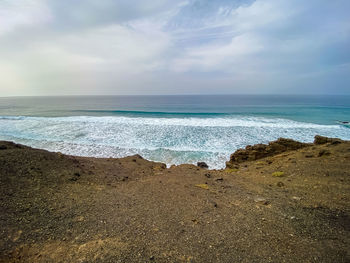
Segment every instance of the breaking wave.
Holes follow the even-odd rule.
[[[152,117],[108,116],[36,117],[14,116],[0,116],[0,139],[22,143],[30,146],[73,155],[101,157],[124,157],[129,155],[138,154],[149,160],[163,162],[169,165],[173,164],[192,163],[199,161],[206,161],[211,168],[223,168],[231,153],[237,149],[250,144],[265,143],[280,137],[284,137],[306,142],[311,142],[316,134],[345,139],[350,139],[350,133],[349,128],[339,125],[324,125],[300,122],[284,119],[257,117],[232,116],[221,114],[207,116],[203,113],[199,116],[184,117],[181,115],[169,118],[165,117]]]

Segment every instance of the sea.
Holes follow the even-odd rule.
[[[312,142],[316,134],[350,140],[350,100],[350,96],[320,95],[314,96],[278,95],[189,95],[187,96],[75,96],[53,97],[0,97],[0,140],[12,141],[33,147],[71,155],[95,157],[123,157],[138,154],[149,160],[166,163],[168,166],[189,163],[205,162],[213,169],[223,169],[232,152],[251,144],[264,143],[283,137],[305,142]]]

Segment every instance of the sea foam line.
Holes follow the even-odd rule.
[[[98,117],[92,116],[80,116],[58,117],[38,117],[16,116],[0,116],[0,120],[13,120],[15,121],[20,120],[44,121],[52,123],[66,122],[77,123],[97,123],[114,124],[148,125],[167,126],[181,126],[204,127],[264,127],[287,128],[311,128],[316,129],[320,128],[325,129],[337,129],[343,127],[340,125],[326,125],[301,122],[286,119],[278,118],[250,117],[232,117],[200,118],[193,117],[175,118],[163,118],[141,117],[108,116],[102,116]]]

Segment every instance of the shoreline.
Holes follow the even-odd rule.
[[[313,144],[305,144],[283,139],[264,145],[248,146],[232,154],[225,170],[204,169],[191,164],[184,164],[167,168],[165,164],[148,161],[137,155],[121,158],[100,158],[71,156],[28,147],[9,142],[0,141],[0,167],[2,211],[0,218],[3,230],[0,234],[0,262],[210,262],[346,262],[350,260],[348,249],[350,245],[350,141],[318,137]]]

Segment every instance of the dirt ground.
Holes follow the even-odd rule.
[[[242,162],[231,168],[217,171],[200,168],[193,165],[183,165],[166,168],[164,164],[147,161],[138,155],[120,159],[103,159],[76,157],[34,149],[8,142],[0,142],[0,262],[229,262],[350,262],[350,141],[334,144],[311,145],[301,149],[287,152],[253,161]]]

